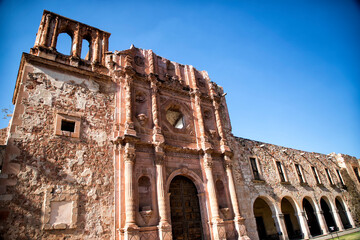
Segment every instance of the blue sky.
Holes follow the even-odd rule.
[[[77,1],[17,1],[1,0],[0,5],[0,72],[0,108],[12,108],[11,101],[22,52],[28,52],[33,45],[44,8],[51,11],[112,33],[109,46],[110,51],[128,49],[132,43],[138,48],[151,49],[157,54],[173,61],[194,66],[198,69],[208,71],[211,79],[224,87],[233,128],[233,135],[304,150],[323,153],[338,152],[360,157],[360,5],[358,1],[342,0],[252,1]],[[0,120],[0,128],[7,126],[8,120]]]

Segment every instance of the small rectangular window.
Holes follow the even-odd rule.
[[[298,175],[300,183],[304,183],[305,182],[303,176],[300,165],[299,164],[295,164],[296,171]]]
[[[62,119],[61,122],[61,131],[75,132],[75,122],[73,121],[69,121]]]
[[[321,184],[318,174],[316,168],[312,166],[311,168],[312,168],[313,173],[314,177],[316,180],[317,184]]]
[[[255,180],[260,180],[260,176],[257,165],[256,160],[255,158],[250,158],[250,161],[252,170],[254,177]]]
[[[332,186],[334,184],[331,176],[330,170],[326,168],[325,170],[329,181]]]
[[[283,170],[281,163],[282,162],[276,161],[277,168],[280,176],[281,182],[286,182],[285,176]]]
[[[340,182],[343,186],[345,185],[340,172],[337,168],[336,170],[337,174],[339,178]]]
[[[356,167],[352,168],[354,169],[354,172],[356,176],[358,181],[360,182],[360,178],[359,169]]]

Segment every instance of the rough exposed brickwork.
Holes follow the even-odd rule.
[[[335,205],[339,200],[349,216],[347,226],[354,227],[359,218],[359,184],[353,168],[359,168],[359,159],[339,154],[326,155],[307,152],[235,137],[231,134],[231,126],[223,89],[210,80],[207,72],[197,70],[193,66],[176,63],[156,55],[152,51],[133,47],[123,51],[108,52],[109,33],[44,10],[34,47],[29,54],[23,53],[13,99],[15,106],[7,143],[0,154],[3,159],[3,170],[0,176],[0,235],[5,239],[123,239],[127,240],[158,239],[164,240],[197,238],[223,240],[258,240],[256,217],[263,217],[266,234],[286,240],[289,234],[299,234],[306,238],[311,237],[305,218],[304,199],[311,202],[319,219],[322,233],[328,234],[324,216],[332,212],[339,229],[343,230]],[[56,52],[57,36],[62,33],[71,35],[73,40],[70,57]],[[87,59],[80,59],[83,38],[90,43]],[[249,159],[254,157],[260,177],[255,179]],[[292,220],[294,233],[288,232],[285,226],[284,218]],[[301,183],[294,164],[301,166],[305,182]],[[321,184],[317,184],[310,166],[317,168]],[[6,144],[6,130],[0,130],[0,144]],[[329,169],[334,184],[329,183],[325,168]],[[341,183],[336,171],[340,170],[345,186]],[[320,204],[329,204],[329,210],[319,208]],[[282,183],[279,172],[285,172]]]
[[[0,129],[0,145],[6,145],[6,143],[8,135],[8,128],[2,128],[4,129]]]
[[[7,188],[7,192],[11,194],[11,201],[1,201],[1,208],[3,212],[10,212],[1,227],[2,234],[7,239],[62,239],[70,235],[74,239],[110,239],[114,234],[114,181],[113,146],[110,142],[112,132],[114,109],[114,96],[115,86],[107,79],[96,79],[56,69],[50,69],[40,65],[26,63],[17,98],[9,142],[7,148],[6,163],[3,170],[8,174],[8,179],[3,179]],[[43,231],[41,222],[43,205],[46,189],[61,194],[67,188],[77,193],[79,198],[78,211],[78,225],[76,229],[59,233],[54,230]],[[81,129],[80,138],[76,139],[66,136],[56,136],[54,133],[56,114],[60,112],[81,117]]]

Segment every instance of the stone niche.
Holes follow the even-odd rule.
[[[78,193],[74,190],[64,189],[60,187],[51,187],[53,188],[48,188],[45,195],[45,199],[43,209],[43,229],[47,230],[58,229],[71,229],[76,228],[77,219],[78,215]]]

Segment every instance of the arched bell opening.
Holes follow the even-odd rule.
[[[64,55],[70,56],[72,51],[73,36],[71,34],[67,32],[62,32],[64,33],[60,33],[57,38],[56,48],[57,52],[58,52]]]

